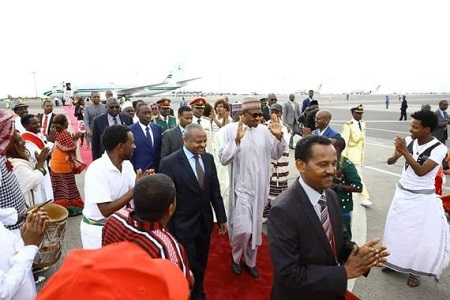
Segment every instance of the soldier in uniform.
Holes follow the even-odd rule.
[[[208,152],[212,152],[211,137],[211,118],[204,116],[205,104],[206,106],[206,100],[203,98],[196,98],[189,102],[193,112],[193,116],[192,123],[196,123],[202,126],[205,131],[206,131],[207,139],[206,151]]]
[[[173,128],[177,125],[176,120],[176,118],[170,115],[170,106],[171,100],[166,98],[162,98],[156,102],[159,106],[160,113],[159,116],[155,119],[155,123],[161,126],[162,128],[162,133],[163,133],[167,130]]]
[[[364,162],[365,138],[366,125],[364,120],[362,120],[362,116],[364,112],[363,105],[359,103],[359,105],[352,107],[350,110],[352,114],[353,118],[344,124],[341,135],[346,141],[346,148],[342,152],[342,154],[355,164],[356,168],[361,179],[361,183],[363,184],[363,189],[360,195],[360,204],[366,207],[373,205],[369,198],[369,194],[363,180],[362,171],[362,166]]]
[[[335,177],[331,188],[336,192],[340,206],[343,219],[345,225],[349,234],[349,238],[352,239],[351,224],[351,216],[353,209],[353,200],[352,193],[361,193],[363,186],[361,182],[361,179],[354,164],[349,159],[342,155],[342,151],[347,147],[345,141],[341,136],[330,138],[337,154],[337,161]]]

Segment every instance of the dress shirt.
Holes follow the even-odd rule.
[[[151,126],[150,127],[150,123],[146,126],[140,122],[138,123],[143,131],[145,137],[147,133],[146,132],[146,128],[149,127],[149,132],[151,140],[151,143],[153,147],[154,145],[154,138]]]
[[[328,126],[324,128],[325,129],[321,131],[319,128],[317,128],[318,132],[319,133],[317,134],[322,136],[324,132],[328,129],[329,126]]]
[[[113,118],[110,114],[107,114],[108,122],[109,126],[117,125],[121,125],[122,123],[122,122],[119,115],[116,115],[117,124],[115,124],[114,120],[114,116]]]
[[[325,198],[326,197],[324,191],[322,194],[317,192],[317,191],[312,188],[306,183],[304,181],[300,175],[299,179],[299,183],[303,188],[315,210],[317,215],[320,221],[321,215],[321,207],[319,203],[319,200],[323,194]]]
[[[195,165],[195,155],[191,152],[184,146],[183,145],[183,150],[185,154],[194,173],[197,178],[198,178]],[[199,160],[200,164],[204,172],[204,170],[205,170],[203,162],[201,157],[200,155]]]
[[[184,137],[185,129],[185,128],[180,125],[179,125],[182,136],[183,137]]]

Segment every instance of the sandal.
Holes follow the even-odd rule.
[[[410,287],[416,287],[420,285],[420,276],[415,276],[417,275],[410,274],[408,279],[407,281],[407,285]]]
[[[46,279],[47,278],[43,276],[39,276],[35,278],[35,283],[36,285],[39,284],[43,283]]]

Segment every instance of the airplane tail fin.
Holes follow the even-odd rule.
[[[178,78],[180,78],[180,76],[183,70],[181,64],[177,64],[173,70],[169,73],[165,79],[164,78],[163,84],[168,84],[172,83],[174,84],[176,83]]]

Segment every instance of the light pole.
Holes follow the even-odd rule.
[[[37,83],[36,78],[36,72],[34,71],[32,72],[34,81],[35,92],[35,96],[37,100],[38,97]]]

